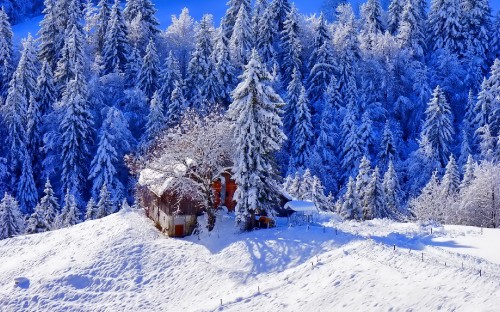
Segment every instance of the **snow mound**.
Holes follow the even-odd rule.
[[[475,237],[480,235],[480,229],[463,227],[439,228],[431,235],[427,228],[414,224],[403,224],[380,220],[362,223],[330,221],[308,227],[287,227],[284,222],[278,222],[277,228],[240,234],[234,226],[234,217],[226,215],[218,216],[218,224],[213,232],[181,239],[164,237],[140,211],[128,210],[104,218],[53,232],[18,237],[0,241],[0,303],[3,311],[294,311],[413,310],[417,311],[452,310],[496,311],[500,303],[500,263],[494,254],[489,261],[481,256],[482,245],[473,246]],[[500,238],[500,230],[489,230],[479,238],[490,241],[485,247],[494,245]],[[469,248],[477,250],[475,255],[461,252],[465,245],[456,249],[450,241],[468,240]]]

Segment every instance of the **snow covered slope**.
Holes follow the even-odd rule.
[[[489,249],[500,241],[500,230],[490,230],[481,235],[480,229],[463,227],[439,228],[431,236],[426,228],[413,224],[401,224],[385,221],[337,223],[325,218],[325,226],[297,227],[289,228],[283,224],[275,229],[239,234],[235,231],[232,217],[224,217],[214,232],[184,239],[165,238],[141,212],[128,210],[100,220],[87,222],[68,229],[0,241],[0,305],[2,311],[294,311],[373,311],[392,310],[433,311],[442,309],[448,311],[497,311],[500,304],[500,265],[498,251],[487,260],[482,257],[489,253],[478,243],[488,241]],[[466,248],[475,249],[475,256],[461,252]],[[16,287],[13,282],[20,276],[26,278]]]

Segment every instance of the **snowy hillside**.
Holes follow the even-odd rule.
[[[500,230],[485,230],[482,235],[480,228],[462,227],[435,228],[431,236],[428,228],[379,220],[363,223],[338,223],[330,221],[321,226],[287,228],[282,224],[276,229],[235,234],[233,219],[227,216],[210,237],[204,234],[183,239],[169,239],[160,234],[140,212],[128,210],[99,220],[87,222],[74,227],[42,234],[18,237],[0,241],[0,305],[3,311],[284,311],[394,310],[433,311],[439,310],[476,311],[496,311],[500,303],[500,253],[489,250],[500,238]],[[20,276],[28,279],[16,286],[13,281]]]

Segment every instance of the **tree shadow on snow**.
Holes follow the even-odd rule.
[[[435,237],[431,235],[418,235],[410,237],[410,236],[400,233],[391,233],[386,236],[370,236],[374,241],[380,243],[387,245],[391,247],[395,245],[397,249],[398,248],[404,248],[414,250],[423,250],[427,246],[437,247],[458,248],[475,248],[471,246],[462,245],[452,240],[442,241],[434,241]]]
[[[203,237],[199,240],[194,237],[188,240],[196,244],[202,245],[209,250],[211,254],[217,254],[224,251],[228,247],[233,244],[243,244],[246,250],[246,254],[250,257],[252,265],[250,276],[263,273],[280,272],[306,262],[315,261],[315,257],[320,254],[342,246],[354,240],[360,240],[365,238],[330,228],[326,228],[315,224],[308,226],[298,226],[294,227],[280,226],[276,228],[255,230],[251,232],[245,232],[241,233],[235,232],[224,235],[215,233],[211,233],[209,238]]]

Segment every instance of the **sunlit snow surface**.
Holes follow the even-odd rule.
[[[500,239],[500,230],[485,230],[469,227],[433,227],[433,235],[430,227],[379,220],[361,223],[352,222],[340,223],[331,215],[323,215],[320,221],[312,226],[287,227],[285,219],[279,220],[277,228],[241,234],[236,230],[232,216],[220,215],[215,231],[182,239],[168,238],[161,234],[141,212],[128,210],[99,220],[82,223],[72,228],[0,241],[0,305],[2,311],[279,311],[437,311],[497,311],[500,304],[500,250],[496,247]],[[24,278],[19,285],[15,285],[16,278]]]

